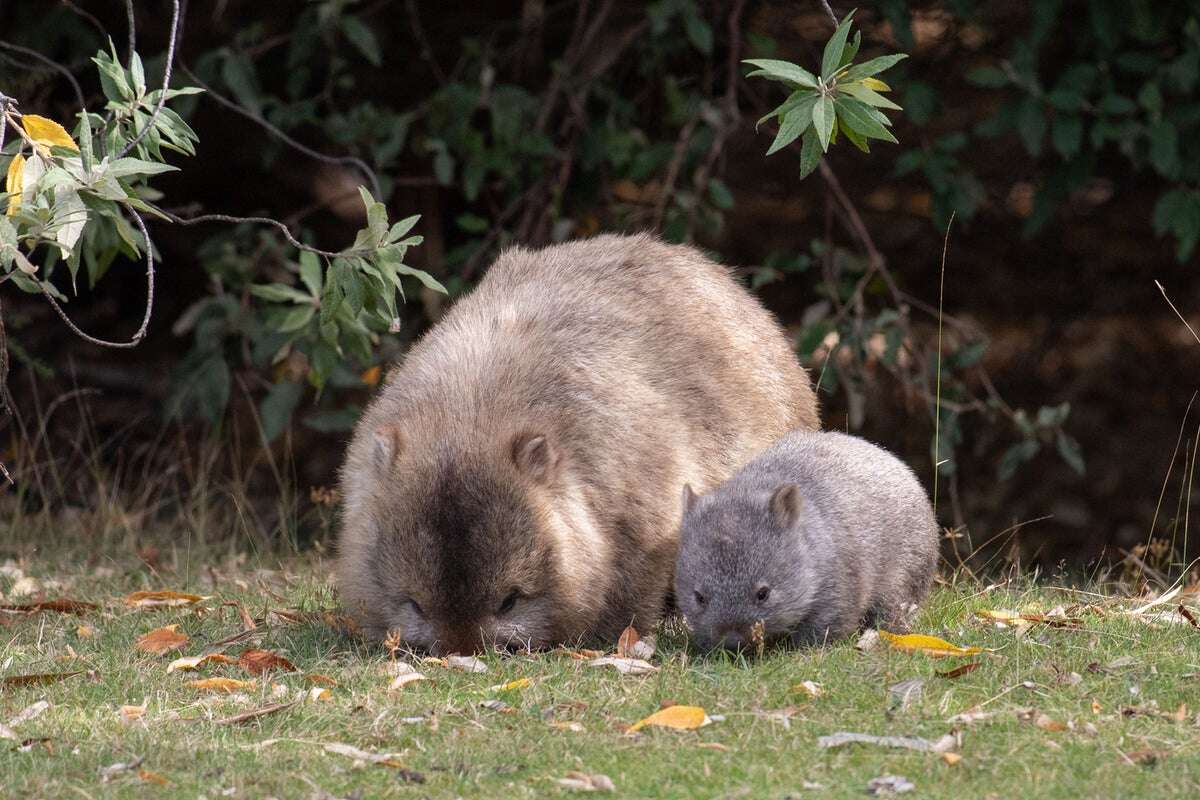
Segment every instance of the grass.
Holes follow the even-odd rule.
[[[0,676],[84,670],[83,674],[50,685],[0,688],[0,723],[43,699],[51,705],[42,715],[13,726],[19,741],[0,741],[0,785],[9,797],[550,797],[574,794],[556,782],[570,771],[605,774],[626,797],[862,797],[869,779],[888,774],[907,776],[919,797],[1065,797],[1194,796],[1200,786],[1197,678],[1200,674],[1200,629],[1126,616],[1134,604],[1026,582],[988,588],[969,582],[935,590],[914,629],[996,651],[983,657],[938,659],[883,648],[859,653],[850,641],[802,652],[769,652],[760,659],[689,652],[685,635],[670,626],[662,634],[652,676],[624,676],[563,654],[485,657],[487,674],[458,673],[435,664],[416,664],[431,679],[388,693],[387,653],[343,636],[323,623],[285,624],[268,609],[324,609],[334,602],[325,564],[315,557],[265,570],[196,555],[160,572],[95,558],[86,570],[79,559],[43,555],[21,565],[49,597],[68,597],[102,605],[81,617],[48,612],[12,617],[0,629]],[[249,677],[236,665],[206,665],[197,673],[166,673],[168,662],[243,630],[239,613],[223,602],[241,602],[263,624],[254,636],[225,647],[235,657],[246,647],[265,648],[291,659],[299,673],[266,675],[240,696],[207,696],[187,684],[205,676]],[[954,729],[961,733],[960,762],[950,765],[937,754],[859,745],[823,750],[817,737],[840,731],[939,738]],[[1083,602],[1097,603],[1077,628],[1000,629],[975,618],[975,609],[1046,610]],[[629,736],[624,728],[669,702],[702,706],[719,721],[695,731],[651,729]],[[163,588],[213,595],[197,607],[150,610],[127,608],[120,599],[133,590]],[[236,725],[217,720],[307,693],[310,672],[336,679],[327,701],[306,702]],[[192,639],[181,651],[155,656],[135,649],[139,635],[172,623]],[[322,748],[325,743],[345,743],[370,752],[400,754],[394,765],[366,764]],[[902,710],[889,700],[889,686],[908,679],[924,680],[921,696]],[[977,706],[996,715],[973,724],[949,723],[949,717]],[[954,680],[938,675],[970,660],[982,666]],[[530,686],[500,694],[488,687],[530,677]],[[141,718],[122,722],[119,707],[146,704]],[[101,777],[103,767],[138,760],[140,767]],[[808,679],[823,687],[816,699],[792,687]],[[499,696],[511,706],[506,714],[479,705]]]

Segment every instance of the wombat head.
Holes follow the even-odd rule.
[[[577,634],[578,620],[589,612],[581,571],[591,556],[572,552],[579,536],[588,534],[586,514],[571,514],[582,508],[558,449],[545,434],[523,431],[489,438],[478,432],[460,442],[426,428],[389,425],[378,427],[347,470],[371,471],[372,481],[346,481],[359,495],[349,498],[339,557],[339,581],[346,605],[376,636],[397,631],[405,643],[439,653],[470,652],[494,646],[538,648]]]
[[[685,486],[680,555],[676,569],[676,601],[701,647],[745,647],[760,635],[768,641],[786,635],[805,617],[814,600],[817,576],[804,554],[805,525],[804,502],[798,486],[788,484],[770,492],[731,493],[719,490],[699,498]]]

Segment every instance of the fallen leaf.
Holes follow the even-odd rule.
[[[1034,724],[1041,729],[1050,732],[1061,732],[1067,730],[1068,726],[1063,722],[1052,718],[1045,714],[1038,714],[1034,720]]]
[[[1159,759],[1167,755],[1166,751],[1155,750],[1151,749],[1145,749],[1124,753],[1118,750],[1122,761],[1130,765],[1139,766],[1152,767],[1156,765]]]
[[[949,679],[956,679],[977,669],[982,665],[982,662],[969,662],[953,669],[945,672],[940,671],[936,673],[938,676]]]
[[[138,608],[169,607],[178,607],[190,605],[209,599],[210,597],[164,590],[157,591],[139,591],[126,596],[123,601],[128,606]]]
[[[525,677],[510,681],[504,684],[496,685],[489,687],[487,691],[492,692],[504,692],[521,690],[531,685],[533,681],[529,678]]]
[[[336,680],[326,675],[314,673],[304,674],[304,680],[310,683],[320,685],[331,687],[336,687],[339,685]]]
[[[617,787],[608,776],[601,774],[589,774],[577,771],[567,772],[565,777],[555,781],[562,787],[576,791],[592,791],[615,792]]]
[[[400,760],[403,754],[379,753],[372,753],[360,749],[351,745],[338,743],[328,743],[323,745],[323,749],[327,752],[345,756],[362,762],[380,764],[395,767],[402,767]]]
[[[488,666],[481,660],[473,656],[450,656],[446,658],[447,666],[451,669],[473,673],[485,673],[489,671]]]
[[[958,764],[962,759],[961,754],[948,751],[940,754],[945,763],[952,766]]]
[[[328,688],[315,686],[310,688],[307,698],[307,702],[311,703],[318,702],[327,701],[332,698],[331,690]]]
[[[295,666],[288,660],[272,652],[259,649],[249,649],[242,652],[238,659],[238,664],[249,673],[256,675],[261,675],[276,669],[287,672],[292,672],[296,670]]]
[[[1200,621],[1198,621],[1196,617],[1186,606],[1181,603],[1178,607],[1178,613],[1182,616],[1195,628],[1200,628]]]
[[[715,750],[721,752],[732,752],[731,748],[719,742],[698,742],[695,747],[702,749]]]
[[[873,795],[886,795],[904,793],[914,790],[916,786],[908,779],[902,776],[886,775],[871,779],[867,785],[867,793]]]
[[[385,673],[395,676],[389,685],[388,691],[397,690],[411,683],[427,679],[425,675],[419,672],[411,665],[403,661],[390,661],[385,666]]]
[[[664,727],[679,730],[692,730],[708,725],[712,721],[702,707],[681,705],[674,705],[663,709],[635,723],[627,729],[630,734],[648,726]]]
[[[574,732],[584,732],[585,730],[584,726],[580,723],[575,721],[553,721],[548,723],[549,726],[557,730],[560,730]]]
[[[1133,656],[1126,655],[1117,658],[1105,665],[1104,669],[1111,671],[1133,665],[1137,663],[1135,658]]]
[[[606,656],[593,659],[587,665],[592,667],[605,666],[613,666],[620,674],[639,675],[657,672],[659,668],[644,660],[640,659]]]
[[[984,651],[978,647],[962,647],[933,636],[921,634],[909,634],[899,635],[880,630],[879,635],[890,643],[893,649],[909,652],[920,652],[933,657],[939,657],[965,655],[974,655]]]
[[[194,670],[206,663],[211,662],[227,664],[237,664],[238,660],[221,653],[210,653],[205,655],[183,657],[176,659],[169,664],[167,668],[167,672]]]
[[[6,687],[36,685],[44,685],[58,682],[77,675],[82,674],[82,670],[74,672],[7,676],[0,680],[0,685]]]
[[[276,713],[292,706],[297,705],[295,701],[282,703],[272,704],[214,721],[220,725],[229,725],[236,724]]]
[[[881,639],[878,630],[871,628],[867,628],[860,636],[855,645],[855,649],[861,652],[869,652],[873,651],[879,647],[881,643]]]
[[[16,214],[24,189],[23,177],[26,160],[24,156],[16,153],[11,160],[6,175],[5,192],[10,194],[6,216],[12,216]],[[15,572],[21,572],[17,568]]]
[[[98,608],[96,604],[66,599],[58,599],[27,604],[5,605],[0,605],[0,611],[25,614],[31,614],[43,611],[50,611],[60,613],[69,613],[80,615]]]
[[[1082,624],[1082,619],[1067,616],[1065,609],[1057,608],[1045,614],[1035,613],[1022,613],[1003,610],[976,610],[975,615],[980,618],[993,621],[1002,625],[1045,624],[1054,627],[1075,627]]]
[[[223,602],[220,607],[233,607],[237,611],[242,622],[244,632],[252,631],[257,629],[257,624],[244,605],[240,602]]]
[[[798,684],[793,685],[790,690],[793,693],[803,693],[814,699],[820,697],[824,692],[822,685],[810,680],[805,680]]]
[[[942,740],[935,742],[924,738],[903,736],[882,736],[850,732],[838,732],[833,734],[819,737],[817,743],[822,748],[835,748],[851,744],[871,744],[885,747],[907,749],[925,752],[945,752],[952,744]]]
[[[14,728],[39,716],[51,707],[48,701],[40,700],[29,706],[24,709],[7,722],[8,727]]]
[[[118,711],[118,715],[122,723],[129,724],[143,717],[148,706],[144,703],[141,705],[122,705]]]
[[[251,689],[255,687],[255,682],[218,677],[188,682],[188,686],[198,690],[219,693],[232,693],[236,691]]]
[[[169,780],[164,776],[158,773],[142,768],[138,772],[139,777],[143,782],[150,783],[161,786],[165,786],[169,784]]]
[[[162,627],[145,634],[138,639],[136,643],[137,649],[154,654],[161,654],[170,650],[182,648],[189,640],[188,636],[178,632],[178,624],[174,624]]]
[[[100,768],[99,772],[102,783],[108,783],[114,777],[120,773],[138,768],[144,760],[144,757],[138,757],[129,762],[119,762]]]
[[[80,638],[86,639],[91,638],[95,635],[95,629],[86,625],[79,625],[76,630],[76,635]]]
[[[502,700],[496,699],[490,699],[479,702],[480,707],[500,713],[512,713],[513,709],[510,705]]]

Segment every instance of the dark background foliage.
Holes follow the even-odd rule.
[[[940,266],[945,230],[953,212],[946,263],[942,437],[940,517],[963,536],[948,545],[1077,565],[1132,549],[1153,535],[1183,541],[1199,428],[1184,416],[1200,383],[1200,347],[1154,285],[1157,279],[1196,328],[1200,307],[1196,247],[1200,226],[1200,2],[862,2],[863,55],[905,52],[911,57],[885,76],[904,112],[895,114],[898,145],[876,143],[868,155],[841,144],[825,158],[831,175],[798,179],[798,146],[764,159],[771,135],[754,123],[784,98],[777,85],[745,77],[744,57],[775,57],[814,67],[833,28],[820,2],[602,1],[441,4],[411,0],[288,2],[230,0],[187,9],[177,86],[206,84],[213,92],[174,104],[199,135],[198,155],[154,182],[163,206],[185,217],[202,212],[272,216],[326,250],[346,247],[363,222],[357,167],[300,153],[247,115],[260,118],[322,154],[359,157],[377,173],[393,220],[419,213],[424,244],[408,256],[459,295],[477,280],[499,247],[516,242],[537,245],[605,230],[656,230],[669,239],[693,242],[736,267],[789,328],[820,387],[827,427],[853,429],[902,453],[931,486]],[[132,352],[100,350],[72,337],[38,298],[8,292],[2,297],[14,361],[12,388],[25,419],[67,389],[99,389],[87,407],[112,460],[160,437],[164,419],[182,420],[186,437],[215,437],[240,454],[269,446],[292,454],[300,489],[330,484],[346,433],[379,371],[440,314],[446,299],[432,290],[409,291],[400,332],[331,366],[322,392],[310,386],[317,353],[299,346],[282,352],[269,310],[253,300],[249,285],[278,280],[293,255],[271,229],[253,225],[155,225],[151,232],[162,257],[160,292],[148,340]],[[0,39],[38,51],[76,72],[89,99],[101,98],[90,57],[111,37],[123,47],[126,25],[122,4],[47,2],[0,8]],[[135,327],[145,301],[138,265],[119,261],[95,288],[83,287],[69,308],[85,330],[116,337]],[[28,112],[73,121],[75,96],[56,72],[10,48],[0,50],[0,87]],[[160,79],[170,20],[168,3],[136,2],[139,43],[151,84]],[[78,423],[66,408],[50,424],[68,435]]]

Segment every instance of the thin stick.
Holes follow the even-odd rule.
[[[936,517],[938,498],[940,464],[938,458],[940,451],[940,423],[943,345],[944,282],[949,236],[955,213],[952,211],[945,234],[940,270],[938,311],[936,384],[935,395],[935,428],[933,462],[934,469],[932,501],[934,512]]]
[[[29,57],[58,72],[71,84],[80,107],[85,110],[85,99],[80,85],[68,68],[34,50],[5,41],[0,40],[0,47],[9,50],[20,53]]]
[[[172,0],[173,12],[161,94],[155,107],[148,120],[142,129],[133,140],[127,143],[117,156],[118,159],[124,157],[138,145],[154,127],[159,116],[166,103],[171,77],[179,30],[180,12],[180,0]],[[127,0],[127,8],[129,16],[130,32],[130,60],[133,58],[134,31],[133,24],[133,9],[132,0]]]
[[[1187,419],[1191,409],[1200,392],[1194,392],[1186,407],[1175,447],[1165,475],[1159,498],[1146,541],[1147,548],[1152,540],[1163,501],[1165,497],[1165,492],[1176,460],[1186,427]]]
[[[1172,310],[1179,318],[1198,343],[1200,343],[1200,337],[1172,302],[1168,296],[1162,284],[1157,279],[1153,282],[1158,287],[1164,298]]]

